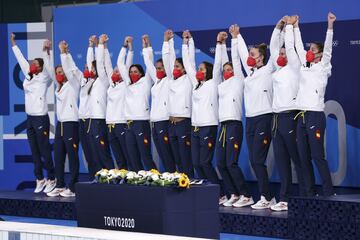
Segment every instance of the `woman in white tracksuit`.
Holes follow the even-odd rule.
[[[30,146],[34,163],[34,172],[36,179],[36,187],[34,192],[38,193],[44,190],[45,193],[52,191],[56,184],[54,172],[54,167],[51,152],[51,146],[49,140],[50,121],[48,114],[48,105],[46,100],[47,88],[52,84],[51,71],[53,71],[52,60],[50,53],[50,41],[44,41],[43,58],[35,58],[31,64],[26,60],[15,42],[15,35],[11,34],[10,39],[13,51],[16,58],[25,77],[23,85],[25,96],[25,111],[27,116],[27,120],[26,124],[28,141]],[[48,180],[45,179],[43,173],[43,166],[47,170]]]
[[[191,158],[191,107],[192,86],[191,81],[187,75],[184,66],[182,58],[176,58],[174,46],[174,33],[169,29],[166,34],[168,35],[165,39],[162,51],[163,51],[163,60],[165,68],[166,74],[170,79],[169,102],[169,113],[170,117],[169,138],[172,152],[179,172],[184,172],[191,178],[195,177]]]
[[[108,78],[109,83],[109,87],[107,91],[106,123],[108,127],[108,136],[110,145],[117,164],[117,169],[126,169],[131,168],[129,162],[129,157],[127,153],[125,135],[126,130],[127,126],[124,111],[124,105],[126,90],[126,84],[121,76],[117,65],[125,62],[125,56],[126,58],[126,64],[127,70],[133,62],[133,52],[131,48],[126,57],[126,48],[122,48],[119,54],[116,67],[113,69],[112,65],[109,51],[106,42],[104,45],[104,51],[103,53],[99,53],[99,57],[105,59],[100,61],[105,64],[106,73]],[[103,50],[101,47],[100,51]]]
[[[239,32],[239,28],[236,24],[234,30],[238,36],[238,47],[240,58],[245,69],[247,76],[244,81],[244,95],[246,122],[246,137],[250,161],[252,167],[255,173],[258,183],[259,190],[261,197],[259,201],[250,207],[257,209],[262,209],[269,208],[276,203],[270,191],[267,169],[265,163],[269,148],[271,139],[271,124],[273,116],[272,111],[272,77],[271,75],[274,70],[273,61],[270,59],[266,65],[266,50],[267,46],[264,44],[256,45],[248,50],[248,49],[242,36]],[[275,37],[273,33],[272,38]]]
[[[108,77],[106,73],[104,62],[104,57],[99,56],[104,54],[104,44],[107,42],[108,38],[104,33],[99,39],[98,49],[95,51],[96,55],[96,60],[92,64],[91,72],[96,75],[95,80],[90,87],[88,92],[89,96],[89,103],[90,121],[89,126],[88,133],[90,137],[91,145],[92,152],[96,162],[101,168],[112,169],[114,168],[114,163],[111,156],[107,133],[107,128],[105,119],[106,115],[107,96],[107,92],[109,85]]]
[[[286,41],[284,46],[284,33],[282,30],[288,19],[288,16],[284,16],[277,24],[274,30],[275,35],[270,44],[270,51],[272,56],[278,55],[274,64],[276,69],[272,75],[273,79],[273,91],[274,95],[272,104],[274,113],[273,126],[273,143],[275,162],[279,172],[281,184],[279,203],[271,207],[272,210],[279,211],[287,211],[288,199],[291,194],[292,180],[292,173],[291,162],[294,165],[299,184],[300,194],[303,195],[303,174],[302,176],[300,161],[296,143],[296,120],[294,119],[298,112],[296,104],[296,96],[298,91],[300,62],[295,50],[294,41]],[[293,30],[284,32],[288,34],[293,35]]]
[[[151,152],[151,132],[149,120],[150,118],[150,94],[152,81],[149,75],[145,73],[141,65],[137,64],[133,64],[128,69],[124,63],[119,61],[118,66],[121,75],[127,85],[125,97],[125,117],[127,121],[126,138],[126,145],[132,169],[136,171],[145,169],[148,170],[157,168],[153,160]],[[132,47],[132,37],[126,37],[124,42],[123,51],[130,46]]]
[[[300,71],[299,90],[297,96],[297,106],[301,111],[298,116],[297,135],[297,144],[303,171],[305,189],[307,196],[313,196],[316,194],[314,189],[315,183],[315,179],[311,159],[313,159],[322,180],[323,193],[326,197],[334,194],[331,176],[328,164],[325,158],[324,139],[326,124],[326,118],[324,112],[325,105],[324,100],[327,82],[331,74],[332,65],[331,64],[333,36],[333,25],[336,19],[335,14],[328,13],[328,25],[326,35],[325,43],[311,43],[308,53],[304,49],[298,24],[298,20],[290,22],[286,27],[286,31],[294,31],[295,43],[296,51],[301,63]],[[291,33],[286,37],[291,38]]]
[[[216,152],[217,166],[222,178],[225,190],[223,190],[231,195],[229,200],[225,195],[220,198],[219,204],[228,207],[242,207],[250,205],[254,203],[252,198],[248,191],[243,174],[238,164],[238,160],[242,144],[243,136],[243,130],[242,117],[244,82],[244,78],[238,53],[238,41],[232,25],[229,30],[232,36],[231,45],[231,52],[232,62],[229,62],[227,53],[226,44],[221,42],[217,44],[215,54],[215,59],[218,59],[222,55],[222,62],[215,60],[215,67],[223,69],[223,81],[218,85],[219,103],[219,120],[221,125],[216,148]]]
[[[191,81],[193,86],[192,99],[192,116],[191,120],[192,124],[191,141],[191,152],[193,165],[199,179],[206,179],[215,184],[219,184],[219,180],[216,172],[212,164],[215,146],[218,122],[218,96],[217,89],[218,85],[221,81],[221,69],[217,63],[215,69],[212,64],[208,62],[203,62],[200,64],[197,73],[195,67],[195,48],[194,41],[189,31],[184,31],[183,36],[182,55],[186,72]],[[221,62],[221,57],[214,60],[220,62]]]
[[[79,170],[79,159],[78,155],[79,135],[78,106],[77,106],[80,88],[80,83],[75,74],[82,74],[75,70],[74,63],[71,55],[68,50],[68,46],[65,41],[61,41],[59,45],[61,62],[61,65],[55,67],[56,79],[56,89],[55,93],[56,99],[56,110],[58,122],[56,126],[54,146],[55,170],[57,181],[56,188],[46,195],[53,197],[57,196],[68,197],[75,197],[75,183],[78,182]],[[66,156],[68,156],[70,169],[71,178],[67,189],[65,189],[65,185],[64,172]]]
[[[169,128],[169,121],[168,100],[170,80],[168,76],[166,76],[165,67],[162,59],[158,59],[154,65],[153,49],[152,49],[148,35],[144,35],[142,39],[143,43],[143,52],[144,62],[146,66],[146,70],[149,74],[153,82],[153,85],[151,89],[151,103],[150,120],[153,125],[152,130],[152,135],[157,151],[162,162],[163,167],[166,172],[176,172],[176,167],[170,145],[169,140],[168,132]],[[165,37],[168,35],[165,33]]]

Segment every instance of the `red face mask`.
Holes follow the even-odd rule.
[[[277,60],[277,62],[278,66],[283,67],[287,65],[287,58],[283,57],[284,56],[279,56]]]
[[[229,71],[225,71],[223,74],[224,79],[226,80],[234,76],[234,73]]]
[[[176,69],[173,70],[173,75],[175,79],[176,79],[182,76],[184,74],[180,71],[182,70]]]
[[[121,78],[120,74],[114,73],[113,73],[111,77],[111,78],[113,82],[113,83],[120,82]]]
[[[136,73],[130,73],[130,78],[132,83],[136,83],[141,78],[140,74]]]
[[[165,71],[156,71],[156,75],[158,79],[163,79],[166,75]]]
[[[309,50],[308,52],[307,50],[306,57],[306,61],[311,63],[312,62],[313,62],[315,58],[315,53],[314,55],[313,51]]]
[[[90,79],[90,71],[88,70],[84,70],[83,74],[84,78],[88,79],[89,77]]]
[[[63,84],[65,80],[65,75],[63,74],[56,74],[56,79],[59,84]]]
[[[35,63],[33,63],[30,65],[29,72],[31,74],[38,74],[39,72],[39,70]]]
[[[205,73],[201,71],[197,71],[196,76],[196,78],[199,82],[204,80],[205,78]]]
[[[247,60],[247,65],[250,67],[254,67],[256,64],[256,59],[250,56],[249,56]]]

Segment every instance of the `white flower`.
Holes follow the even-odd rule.
[[[143,170],[140,170],[138,173],[138,175],[142,177],[146,177],[147,176],[147,172]]]
[[[135,172],[131,171],[130,171],[126,174],[126,178],[129,179],[134,179],[135,178],[137,174]]]
[[[159,175],[155,174],[154,173],[151,177],[152,180],[155,181],[159,180]]]
[[[107,177],[108,173],[108,171],[101,171],[100,174],[101,177]]]

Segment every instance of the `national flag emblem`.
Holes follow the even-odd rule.
[[[103,140],[100,140],[100,143],[102,146],[106,144],[105,143]]]
[[[266,145],[268,144],[268,139],[266,138],[263,140],[263,144]]]
[[[43,132],[44,136],[47,136],[48,135],[47,131],[45,131]]]
[[[190,141],[186,141],[186,145],[188,146],[192,146],[191,145]]]
[[[319,140],[321,137],[321,135],[320,130],[316,130],[315,136],[317,137],[315,138]]]
[[[239,149],[239,145],[236,143],[234,143],[234,149],[238,150]]]
[[[212,143],[210,142],[208,142],[208,148],[212,148]]]
[[[164,136],[163,140],[164,138],[164,142],[166,142],[166,144],[169,140],[167,136]]]
[[[144,144],[147,145],[148,143],[148,139],[146,138],[144,138]]]
[[[77,147],[77,146],[74,142],[73,144],[73,148],[76,149]]]

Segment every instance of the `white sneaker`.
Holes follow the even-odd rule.
[[[265,197],[263,196],[261,196],[261,198],[256,204],[252,205],[251,204],[251,208],[256,209],[267,209],[276,204],[276,202],[275,198],[272,198],[271,201],[267,201]]]
[[[234,203],[239,200],[239,196],[235,195],[236,194],[231,194],[231,198],[227,201],[224,203],[223,202],[223,206],[227,207],[231,207],[233,204]]]
[[[49,191],[46,195],[50,197],[55,197],[60,196],[60,195],[64,190],[65,192],[65,188],[57,188],[53,189],[50,193]]]
[[[253,198],[251,196],[250,198],[246,197],[243,195],[241,195],[239,200],[232,205],[234,207],[239,208],[247,206],[254,204]]]
[[[271,210],[276,211],[288,211],[288,203],[286,202],[278,202],[278,203],[272,206],[271,205]]]
[[[65,197],[75,197],[75,193],[70,190],[71,189],[67,189],[63,191],[60,193],[60,196]]]
[[[46,184],[46,182],[47,182],[45,178],[41,180],[36,180],[36,187],[34,191],[34,193],[40,193],[45,188]]]
[[[48,180],[46,183],[46,186],[44,190],[44,193],[48,193],[52,191],[56,186],[56,179],[52,180]]]
[[[223,205],[224,203],[228,201],[228,199],[226,195],[222,196],[219,200],[219,205]]]

